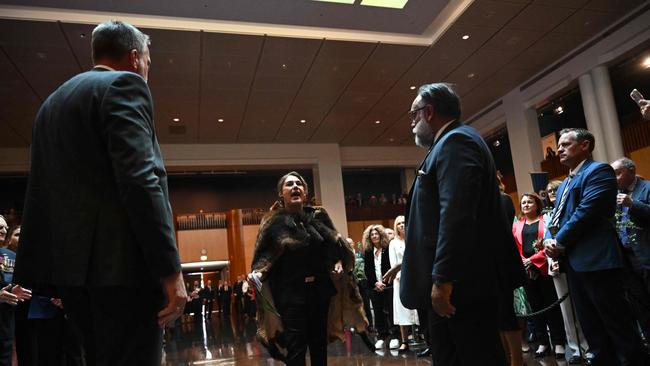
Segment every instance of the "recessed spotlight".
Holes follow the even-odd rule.
[[[288,68],[286,64],[282,64],[281,66],[282,70],[287,70],[287,68]]]
[[[224,119],[223,118],[219,118],[217,121],[217,122],[222,123],[224,122]]]
[[[650,56],[648,57],[646,57],[642,63],[643,68],[647,69],[650,68]]]
[[[394,138],[389,138],[388,141],[390,142],[394,142]]]
[[[463,40],[468,40],[470,37],[470,35],[468,34],[466,34],[461,37]]]
[[[467,75],[468,76],[466,77],[470,79],[475,77],[475,74],[474,73],[470,73]]]
[[[415,90],[416,88],[417,87],[413,85],[408,88],[411,90]]]
[[[172,121],[175,122],[180,122],[180,118],[176,117],[177,118],[173,118]]]
[[[377,120],[373,123],[378,124],[382,123],[381,122],[380,120]]]
[[[563,113],[564,111],[562,106],[558,106],[553,109],[553,110],[556,115],[559,115]]]
[[[307,121],[305,119],[301,119],[299,122],[302,124],[305,124]]]
[[[495,140],[493,143],[494,148],[495,147],[499,147],[501,143],[500,142],[499,140]]]
[[[86,36],[86,34],[85,33],[81,33],[80,36],[80,38],[85,38]]]
[[[208,258],[207,255],[201,255],[200,258],[201,261],[207,261]]]

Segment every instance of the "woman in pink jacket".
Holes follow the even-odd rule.
[[[521,197],[521,219],[513,224],[513,233],[528,276],[528,280],[525,286],[526,295],[534,312],[547,307],[558,299],[552,278],[548,274],[548,262],[541,245],[544,234],[544,225],[542,213],[542,201],[536,194],[526,193]],[[560,309],[557,306],[549,311],[533,318],[537,341],[539,345],[535,354],[536,358],[544,357],[551,353],[550,344],[554,345],[555,357],[563,360],[565,356],[565,349],[566,337]],[[550,330],[550,343],[546,327]]]

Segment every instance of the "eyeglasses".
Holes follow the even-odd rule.
[[[424,105],[424,106],[417,108],[408,112],[409,118],[410,118],[412,122],[414,122],[416,121],[416,117],[419,111],[424,109],[429,105]]]

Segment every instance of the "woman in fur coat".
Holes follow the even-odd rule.
[[[327,365],[327,342],[337,339],[344,339],[344,326],[352,326],[365,333],[367,324],[360,295],[351,273],[354,266],[354,256],[351,248],[335,229],[331,220],[324,209],[316,209],[307,206],[308,187],[304,178],[296,172],[290,172],[279,180],[277,188],[279,198],[261,224],[249,278],[256,288],[258,304],[258,336],[273,357],[285,361],[287,365],[305,365],[306,352],[308,348],[312,366]]]

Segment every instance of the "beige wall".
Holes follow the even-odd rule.
[[[208,260],[228,260],[228,255],[227,234],[226,229],[209,229],[205,230],[188,230],[178,231],[178,244],[181,261],[182,263],[191,262],[196,262],[200,261],[201,249],[207,249]]]

